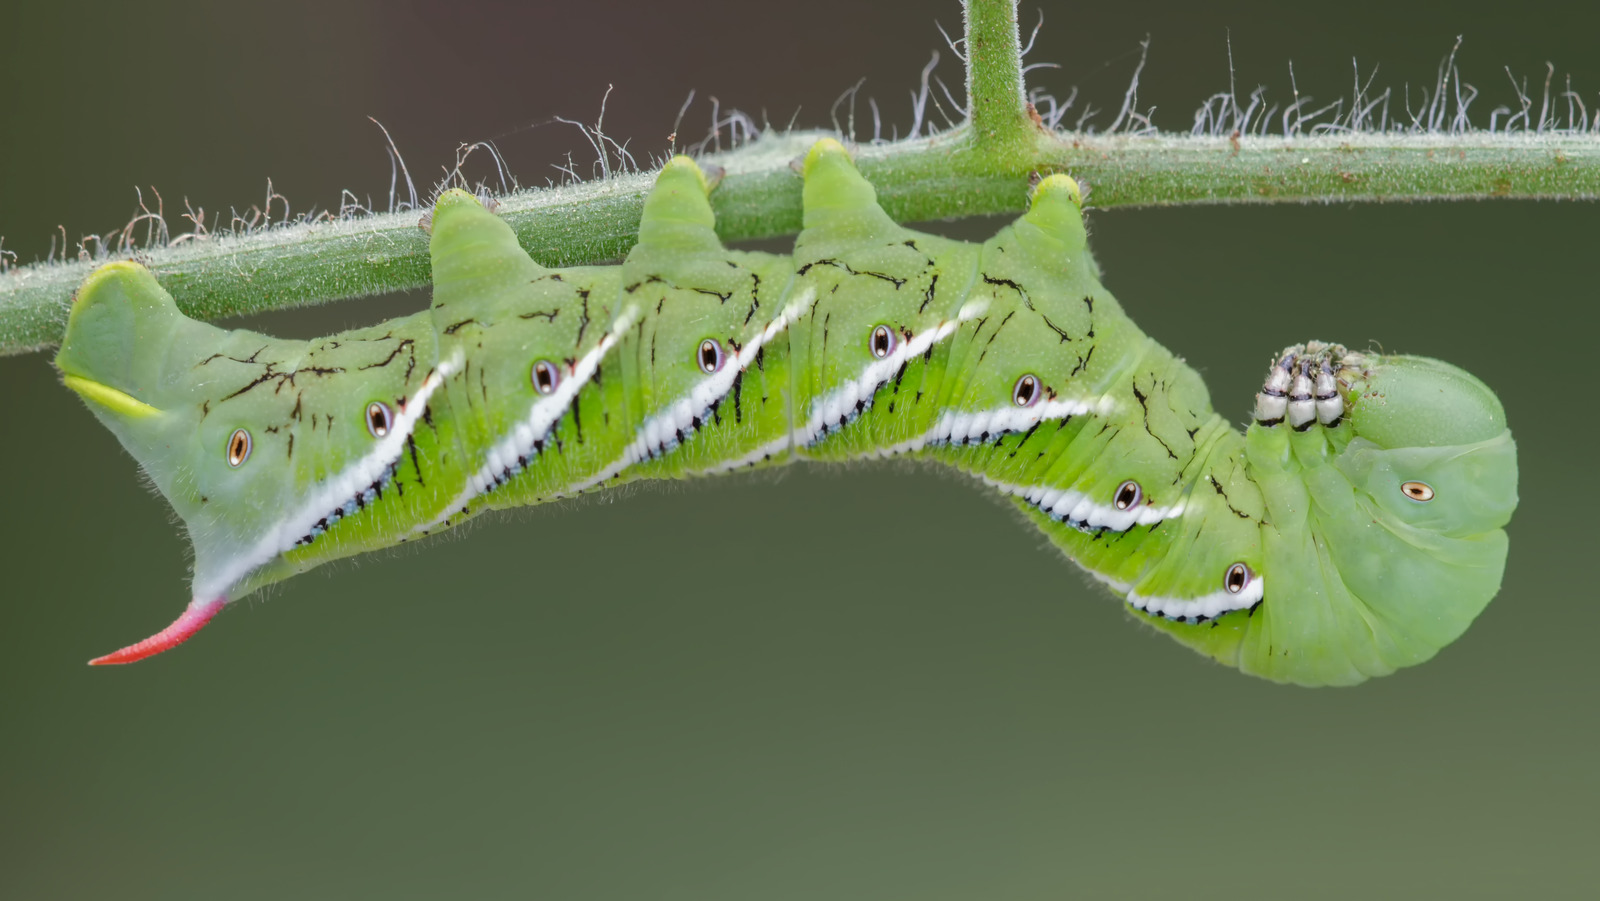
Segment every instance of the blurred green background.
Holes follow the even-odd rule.
[[[82,662],[165,626],[186,601],[186,542],[114,441],[58,382],[44,354],[0,359],[7,398],[0,443],[4,578],[0,585],[0,898],[565,898],[1595,897],[1600,679],[1595,581],[1594,265],[1600,206],[1562,202],[1109,211],[1091,219],[1106,282],[1142,326],[1202,369],[1223,412],[1242,421],[1271,352],[1311,337],[1438,356],[1468,368],[1500,392],[1521,449],[1522,493],[1504,591],[1463,639],[1430,664],[1350,690],[1279,688],[1209,664],[1142,627],[977,485],[906,466],[860,466],[644,490],[473,526],[462,539],[325,568],[233,609],[182,650],[131,668],[89,669]],[[605,126],[640,155],[660,151],[689,88],[700,90],[681,131],[702,133],[712,96],[782,124],[827,125],[829,105],[857,79],[903,130],[919,69],[960,21],[955,3],[384,4],[291,1],[247,6],[19,3],[6,10],[0,68],[0,235],[25,260],[47,253],[57,223],[71,235],[119,228],[136,208],[135,184],[216,211],[261,202],[267,179],[298,208],[337,205],[341,187],[382,200],[390,172],[371,114],[386,124],[420,182],[435,179],[462,141],[494,139],[524,183],[542,183],[569,150],[586,173],[589,147],[553,114],[592,121],[610,84]],[[1167,128],[1188,128],[1195,105],[1228,82],[1228,33],[1242,94],[1260,82],[1285,99],[1291,59],[1301,92],[1329,100],[1350,89],[1353,55],[1385,85],[1429,84],[1458,33],[1478,115],[1513,98],[1502,65],[1539,83],[1549,58],[1600,108],[1599,6],[1516,3],[1174,6],[1049,2],[1034,58],[1063,64],[1033,79],[1115,113],[1145,33],[1153,43],[1139,98]],[[317,334],[417,307],[412,296],[336,305],[253,323],[286,334]],[[999,224],[979,220],[940,228],[978,238]]]

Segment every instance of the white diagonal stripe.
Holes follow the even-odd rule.
[[[544,440],[552,428],[566,413],[581,389],[591,381],[604,358],[634,321],[637,311],[636,307],[627,307],[599,342],[579,359],[551,393],[540,398],[532,404],[523,420],[484,453],[482,466],[468,478],[465,487],[449,505],[432,520],[413,529],[411,535],[424,534],[458,513],[472,500],[494,487],[497,479],[509,470],[516,461],[533,453],[536,444]]]
[[[253,570],[292,548],[333,510],[359,494],[375,482],[400,459],[407,441],[427,407],[429,397],[461,363],[459,355],[443,363],[425,378],[416,395],[405,403],[387,434],[378,440],[367,453],[334,476],[323,481],[294,511],[271,526],[249,550],[223,564],[220,570],[194,585],[194,596],[202,598],[224,597]]]
[[[753,364],[758,354],[765,345],[784,331],[810,308],[815,299],[815,290],[807,287],[731,359],[720,369],[697,382],[686,395],[669,404],[665,410],[650,417],[636,430],[635,437],[620,456],[594,475],[562,490],[558,496],[577,494],[615,478],[628,468],[650,457],[676,442],[677,435],[691,428],[696,417],[703,421],[712,406],[728,394],[739,375]],[[750,454],[768,454],[781,450],[788,445],[788,435]],[[781,443],[773,452],[765,449]],[[734,467],[741,465],[740,461],[732,461]],[[752,460],[758,463],[764,456]]]
[[[1195,598],[1181,598],[1146,596],[1131,592],[1127,595],[1127,602],[1135,608],[1148,613],[1172,619],[1194,618],[1200,616],[1213,619],[1222,614],[1252,607],[1264,598],[1264,578],[1257,573],[1237,594],[1223,588]]]
[[[891,353],[866,365],[859,375],[812,402],[809,419],[794,435],[794,444],[798,447],[810,446],[825,430],[842,425],[851,418],[858,402],[871,399],[879,388],[888,382],[899,368],[954,333],[961,323],[981,315],[987,308],[987,300],[970,301],[959,309],[956,319],[943,322],[935,328],[901,342]]]
[[[1113,504],[1099,503],[1083,492],[1068,488],[1022,485],[997,481],[984,476],[981,481],[1003,492],[1023,499],[1040,511],[1063,520],[1077,528],[1092,529],[1103,528],[1119,532],[1126,531],[1137,525],[1153,525],[1182,515],[1186,506],[1182,502],[1169,506],[1158,506],[1141,503],[1120,510]]]

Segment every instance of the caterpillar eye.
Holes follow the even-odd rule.
[[[366,408],[366,423],[370,434],[377,438],[383,438],[391,431],[393,421],[391,408],[382,402],[373,402]]]
[[[1409,498],[1415,501],[1424,502],[1432,500],[1436,493],[1428,484],[1418,481],[1406,481],[1401,486],[1402,492]]]
[[[1033,374],[1027,374],[1019,378],[1014,387],[1013,394],[1013,402],[1020,407],[1029,407],[1036,402],[1041,392],[1038,379]]]
[[[236,468],[242,465],[249,458],[252,448],[252,440],[248,431],[241,428],[232,433],[227,446],[227,457],[229,465]]]
[[[721,345],[713,339],[706,339],[700,345],[697,356],[700,368],[707,373],[714,373],[722,367],[724,360],[724,355]]]
[[[1243,591],[1251,582],[1252,574],[1248,566],[1241,561],[1230,566],[1225,575],[1224,584],[1225,589],[1231,594],[1237,594]]]
[[[1113,499],[1113,504],[1117,510],[1126,510],[1140,503],[1142,499],[1142,489],[1136,481],[1129,480],[1122,483],[1118,488]]]
[[[896,342],[895,333],[885,325],[878,325],[871,334],[869,346],[874,356],[880,359],[887,357],[894,349]]]
[[[533,387],[538,393],[547,395],[554,391],[560,380],[559,370],[554,364],[544,360],[539,360],[533,364],[531,372],[531,379]]]

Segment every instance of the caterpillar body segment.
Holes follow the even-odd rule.
[[[66,381],[138,459],[184,519],[197,554],[191,607],[168,631],[95,662],[130,662],[184,641],[226,603],[317,564],[446,530],[488,509],[533,504],[642,479],[683,478],[786,463],[903,456],[948,463],[1004,493],[1063,552],[1109,586],[1133,614],[1210,657],[1270,680],[1345,685],[1425,660],[1458,635],[1497,590],[1507,548],[1503,527],[1516,503],[1516,454],[1497,399],[1473,377],[1436,360],[1356,354],[1317,342],[1284,351],[1271,368],[1250,427],[1241,434],[1215,413],[1197,373],[1138,329],[1102,285],[1088,250],[1077,184],[1061,174],[1040,181],[1025,215],[980,245],[907,230],[887,217],[842,145],[825,139],[804,157],[804,226],[791,256],[727,251],[716,237],[705,174],[687,157],[668,162],[646,202],[637,244],[620,265],[547,270],[528,257],[506,225],[466,192],[445,192],[432,213],[433,304],[417,315],[312,341],[283,341],[186,319],[149,273],[131,262],[102,266],[80,290],[57,363]]]

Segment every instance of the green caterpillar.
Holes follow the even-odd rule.
[[[1122,596],[1132,614],[1210,657],[1268,679],[1312,685],[1354,683],[1429,659],[1464,630],[1499,588],[1516,494],[1515,448],[1497,397],[1470,374],[1431,359],[1361,354],[1318,342],[1286,350],[1271,368],[1245,434],[1214,413],[1198,374],[1135,327],[1101,283],[1087,248],[1078,184],[1062,174],[1038,182],[1027,214],[980,246],[911,231],[891,221],[839,142],[823,139],[804,158],[804,225],[791,256],[727,251],[715,236],[705,173],[684,156],[668,162],[646,202],[637,244],[621,265],[547,270],[527,257],[506,225],[467,192],[444,192],[430,217],[434,302],[416,315],[312,341],[285,341],[188,320],[142,266],[124,261],[99,268],[79,291],[56,365],[182,515],[195,549],[193,601],[168,629],[93,663],[128,663],[184,642],[228,602],[322,563],[446,530],[486,510],[532,504],[641,479],[681,478],[791,462],[905,456],[943,461],[1003,491],[1068,556]]]

